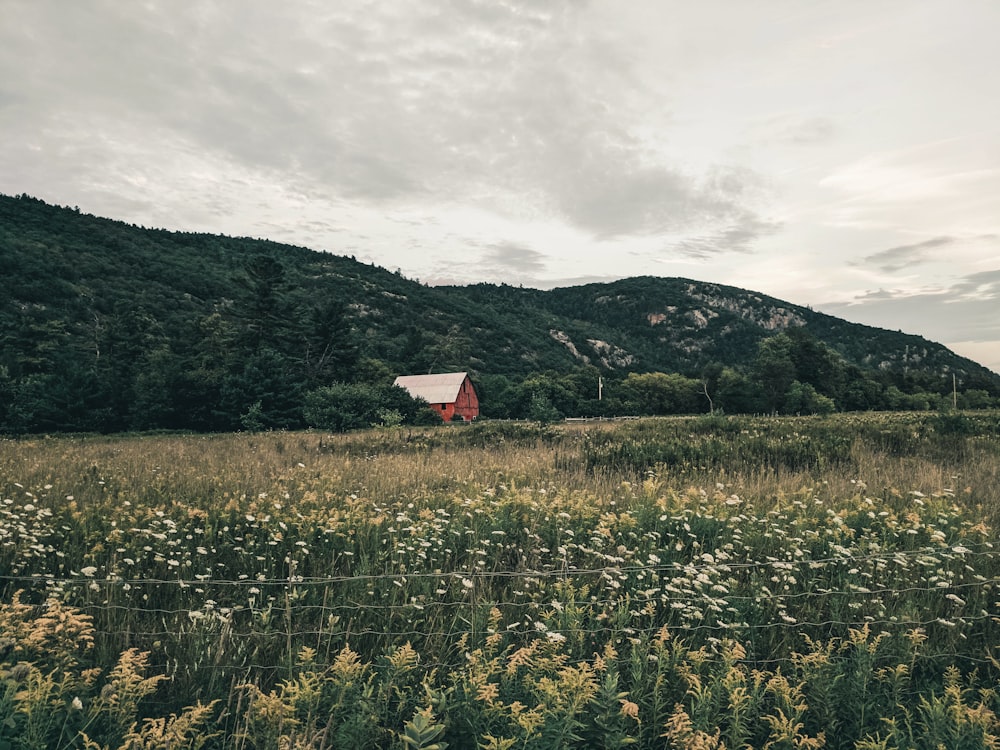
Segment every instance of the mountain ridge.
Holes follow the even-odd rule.
[[[0,276],[8,280],[8,296],[0,304],[0,396],[7,395],[9,416],[26,402],[45,403],[50,417],[37,425],[56,424],[59,411],[91,413],[98,407],[78,393],[85,382],[108,397],[102,411],[119,416],[95,423],[122,427],[151,421],[122,420],[121,415],[153,408],[160,387],[181,399],[169,407],[175,420],[147,426],[177,426],[177,414],[187,408],[202,414],[193,426],[233,427],[232,412],[248,408],[239,390],[256,377],[262,393],[290,382],[287,409],[308,390],[332,381],[374,381],[409,372],[468,370],[488,386],[490,378],[525,379],[544,371],[565,376],[585,367],[614,380],[636,373],[665,372],[696,378],[708,368],[752,369],[764,340],[799,328],[838,356],[851,373],[902,389],[945,392],[953,383],[1000,396],[1000,375],[923,337],[857,324],[751,290],[689,279],[646,276],[543,290],[490,283],[430,286],[353,258],[265,240],[146,228],[86,214],[26,196],[0,196]],[[216,421],[208,412],[230,414]]]

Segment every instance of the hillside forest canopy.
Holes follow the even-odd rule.
[[[548,421],[567,417],[725,413],[827,414],[835,411],[973,409],[1000,406],[1000,376],[919,337],[857,325],[744,290],[680,279],[641,278],[547,291],[483,284],[465,287],[431,287],[350,258],[260,240],[149,229],[84,214],[24,196],[0,196],[0,274],[7,292],[0,301],[0,431],[7,434],[149,430],[222,431],[315,428],[337,431],[380,425],[431,423],[437,417],[391,382],[399,374],[468,371],[479,393],[483,417]]]

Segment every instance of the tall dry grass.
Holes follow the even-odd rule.
[[[0,711],[13,718],[0,727],[0,746],[158,747],[167,740],[216,747],[403,747],[449,742],[461,747],[838,747],[987,747],[997,741],[998,561],[993,545],[999,506],[1000,419],[986,415],[877,415],[792,419],[700,418],[558,426],[486,423],[469,427],[379,430],[349,435],[296,433],[52,437],[0,442]],[[73,658],[72,637],[87,645]]]

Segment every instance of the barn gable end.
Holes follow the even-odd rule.
[[[415,398],[425,399],[446,423],[456,418],[465,421],[471,421],[479,417],[479,400],[468,374],[462,371],[461,373],[398,376],[393,384],[405,389]]]

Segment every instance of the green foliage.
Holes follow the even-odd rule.
[[[1000,414],[964,414],[959,432],[942,430],[944,414],[660,418],[597,426],[485,423],[453,428],[376,430],[348,435],[282,432],[229,435],[25,438],[0,444],[0,741],[12,747],[129,748],[419,747],[548,748],[632,747],[987,748],[998,743],[998,560],[994,528],[1000,514],[996,481]],[[677,452],[686,442],[688,465],[644,464],[658,444]],[[642,450],[614,465],[613,447],[632,444]]]
[[[832,400],[840,396],[845,384],[846,374],[843,358],[832,348],[820,341],[803,327],[790,327],[783,335],[791,342],[789,355],[794,365],[797,380],[814,388],[822,395]]]
[[[784,400],[783,410],[788,413],[809,415],[810,414],[830,414],[836,411],[836,405],[833,399],[821,394],[810,384],[793,381],[786,393]]]
[[[253,430],[268,429],[280,429],[301,426],[302,414],[302,396],[293,379],[291,363],[277,352],[268,348],[259,348],[244,360],[239,368],[229,373],[222,379],[220,405],[225,414],[238,414],[239,425],[233,425]]]
[[[835,466],[850,465],[859,446],[865,446],[889,456],[904,456],[920,450],[937,459],[952,459],[969,451],[977,436],[989,440],[1000,433],[1000,424],[993,413],[975,414],[955,413],[895,418],[884,423],[813,417],[805,430],[802,422],[791,418],[760,419],[716,416],[622,425],[615,429],[589,435],[583,444],[584,460],[589,471],[624,470],[640,474],[650,470],[664,470],[683,475],[705,470],[764,467],[780,471],[823,471]]]
[[[562,437],[556,430],[543,424],[505,423],[482,422],[473,425],[453,438],[454,444],[467,447],[494,448],[505,446],[530,447],[540,444],[550,444],[560,441]]]
[[[928,420],[928,425],[940,436],[969,436],[977,433],[977,424],[965,414],[960,412],[945,412],[936,415]]]
[[[315,389],[305,394],[303,411],[306,422],[310,426],[335,432],[342,432],[370,427],[374,425],[395,426],[402,424],[427,424],[433,416],[433,423],[440,423],[440,418],[432,413],[425,402],[413,399],[406,390],[395,386],[375,386],[362,383],[336,383]]]
[[[722,369],[718,376],[715,387],[714,399],[717,409],[724,412],[734,414],[759,412],[757,389],[747,376],[729,367]]]
[[[406,747],[415,750],[445,750],[448,746],[448,742],[433,742],[445,731],[445,726],[441,724],[435,724],[432,711],[427,709],[415,713],[413,719],[406,723],[404,730],[399,736]]]
[[[685,377],[678,374],[658,373],[629,374],[621,385],[626,403],[625,409],[631,413],[638,414],[666,415],[671,414],[688,414],[707,411],[707,402],[703,393],[703,386],[700,380]]]
[[[556,408],[548,397],[543,393],[537,392],[532,395],[528,410],[528,418],[533,421],[542,424],[546,424],[560,420],[563,416]]]
[[[680,279],[640,278],[547,291],[481,284],[465,287],[428,287],[356,260],[265,241],[153,230],[90,216],[27,197],[0,196],[0,275],[7,283],[0,304],[0,432],[18,434],[66,431],[293,429],[305,426],[304,394],[336,383],[378,385],[400,374],[467,370],[481,386],[484,416],[524,419],[548,401],[563,417],[661,413],[699,413],[715,407],[727,412],[824,413],[832,402],[838,410],[935,409],[951,392],[953,375],[957,375],[960,408],[990,408],[1000,400],[1000,376],[918,337],[858,326],[741,289]],[[599,401],[598,378],[606,385]]]
[[[761,391],[764,410],[775,414],[782,410],[790,387],[796,378],[796,367],[792,357],[792,341],[783,333],[760,342],[757,357],[754,363],[753,372]]]

